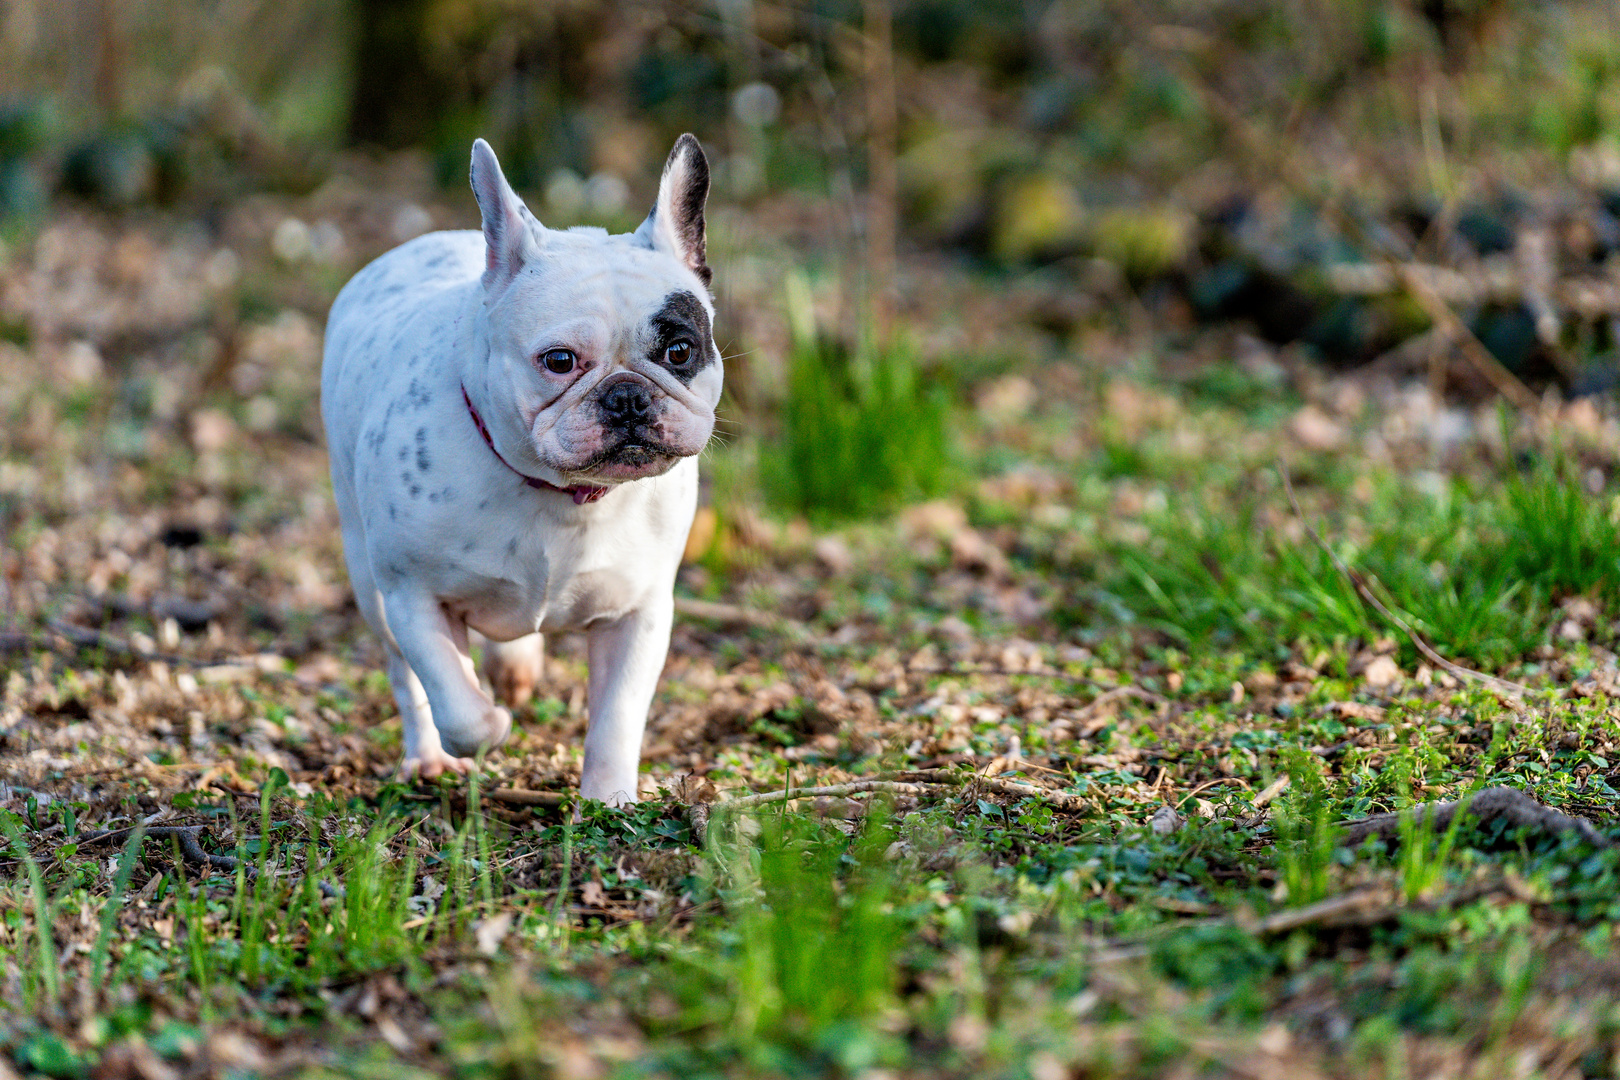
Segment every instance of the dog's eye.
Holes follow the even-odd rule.
[[[558,348],[547,351],[541,358],[544,365],[548,371],[557,374],[567,374],[573,370],[576,360],[575,354],[571,350]]]
[[[670,365],[678,367],[683,366],[690,361],[692,353],[692,347],[689,342],[679,341],[668,346],[666,350],[666,360]]]

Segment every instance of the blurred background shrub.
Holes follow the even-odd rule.
[[[789,321],[793,328],[786,395],[779,414],[780,434],[761,448],[761,479],[767,496],[779,508],[823,519],[849,518],[892,510],[903,500],[926,498],[944,491],[952,476],[955,463],[948,433],[949,399],[941,382],[920,370],[909,347],[899,344],[879,345],[868,335],[852,350],[822,332],[815,324],[809,285],[796,274],[788,280]]]
[[[364,258],[429,226],[471,222],[464,177],[470,139],[491,138],[511,179],[547,224],[634,225],[672,138],[691,129],[710,151],[716,183],[712,228],[722,325],[739,334],[728,403],[776,439],[760,453],[762,483],[778,506],[837,515],[869,513],[949,486],[944,420],[952,378],[990,355],[1075,356],[1092,334],[1149,323],[1171,334],[1226,323],[1334,366],[1422,364],[1432,317],[1382,266],[1390,258],[1439,266],[1432,285],[1505,369],[1534,390],[1593,391],[1616,383],[1620,292],[1565,285],[1603,273],[1620,251],[1620,78],[1611,5],[1575,0],[1207,0],[804,0],[282,0],[11,0],[0,11],[0,238],[37,234],[54,207],[122,213],[169,207],[218,240],[230,213],[258,194],[337,206],[344,191],[382,191],[390,162],[406,161],[456,211],[434,215],[419,190],[378,229],[288,216],[268,226],[278,263],[298,272],[297,306],[316,319],[333,290]],[[927,275],[943,265],[1007,296],[1020,339],[983,341]],[[780,305],[783,267],[791,263],[817,283],[815,332],[806,337],[750,317],[746,309]],[[296,287],[224,265],[240,318],[278,310]],[[1466,367],[1429,364],[1435,390],[1477,395]],[[912,432],[884,459],[856,433],[877,424]],[[205,381],[223,386],[237,353],[223,332],[223,355]],[[1249,377],[1229,366],[1191,379],[1218,388]],[[849,484],[851,469],[870,476],[870,491]]]

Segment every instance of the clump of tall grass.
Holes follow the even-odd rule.
[[[701,1019],[715,1024],[733,1044],[765,1061],[781,1051],[829,1059],[853,1072],[870,1063],[882,1038],[876,1023],[894,1006],[902,968],[900,958],[912,925],[894,908],[901,892],[883,852],[892,838],[881,813],[873,813],[853,839],[824,823],[795,815],[761,817],[759,836],[752,840],[735,820],[713,830],[711,843],[712,877],[728,913],[727,924],[709,943],[701,970],[692,970],[684,990],[696,1000]]]
[[[53,931],[63,905],[86,902],[74,898],[81,877],[70,874],[53,895],[41,865],[29,852],[20,818],[0,810],[0,837],[25,870],[19,880],[0,886],[0,907],[28,911],[34,926],[26,942],[0,968],[0,983],[15,982],[27,1003],[36,1008],[56,1004],[71,979],[105,1003],[127,989],[176,982],[197,988],[207,1009],[214,990],[224,986],[304,992],[330,981],[412,961],[435,933],[460,933],[478,906],[488,907],[493,889],[489,842],[481,814],[472,813],[447,841],[439,870],[447,879],[443,897],[436,903],[418,893],[416,846],[407,845],[402,858],[393,851],[412,822],[387,805],[370,821],[339,820],[335,829],[324,829],[313,817],[305,818],[305,836],[290,822],[271,822],[272,782],[262,794],[257,836],[238,841],[234,875],[190,865],[171,844],[172,864],[147,891],[150,903],[172,913],[175,928],[172,942],[142,928],[131,937],[119,918],[131,900],[131,873],[145,839],[150,854],[162,849],[138,827],[123,844],[108,894],[84,910],[100,924],[87,964],[70,965],[60,958]],[[60,849],[79,854],[71,842]]]
[[[1620,601],[1620,531],[1607,497],[1593,496],[1556,464],[1541,464],[1529,472],[1475,488],[1459,480],[1437,493],[1422,493],[1386,480],[1371,504],[1358,510],[1364,538],[1354,541],[1329,529],[1328,540],[1349,564],[1376,582],[1397,614],[1448,655],[1495,667],[1523,657],[1545,638],[1557,602],[1573,594]],[[1110,601],[1183,645],[1223,644],[1257,649],[1301,639],[1324,643],[1346,638],[1374,638],[1398,632],[1359,598],[1355,588],[1313,542],[1275,528],[1263,502],[1286,505],[1278,489],[1228,499],[1215,491],[1189,495],[1150,520],[1148,543],[1116,547],[1118,569],[1106,574],[1101,587]]]
[[[948,427],[951,402],[945,387],[922,370],[909,348],[900,342],[881,347],[868,338],[852,350],[824,336],[815,325],[807,283],[795,276],[788,281],[788,302],[794,342],[789,360],[787,396],[781,407],[779,434],[760,449],[760,476],[765,493],[776,506],[822,520],[857,518],[889,511],[906,501],[939,494],[947,487],[953,469]]]

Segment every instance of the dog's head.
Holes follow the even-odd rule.
[[[711,437],[722,381],[722,361],[713,339],[704,213],[709,184],[708,164],[695,137],[683,134],[666,160],[654,208],[635,232],[613,236],[596,227],[553,231],[540,225],[508,185],[488,144],[478,139],[472,151],[471,183],[480,207],[486,248],[481,340],[488,342],[485,400],[513,404],[529,445],[513,447],[512,461],[522,469],[526,460],[556,473],[565,484],[609,484],[662,474],[681,458],[699,453]]]

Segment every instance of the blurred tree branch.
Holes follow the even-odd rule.
[[[898,185],[896,156],[897,120],[891,12],[888,0],[863,0],[863,18],[866,37],[866,86],[868,165],[869,170],[866,214],[867,278],[872,328],[881,346],[887,343],[892,333],[895,305],[894,286],[897,233],[897,199]]]

